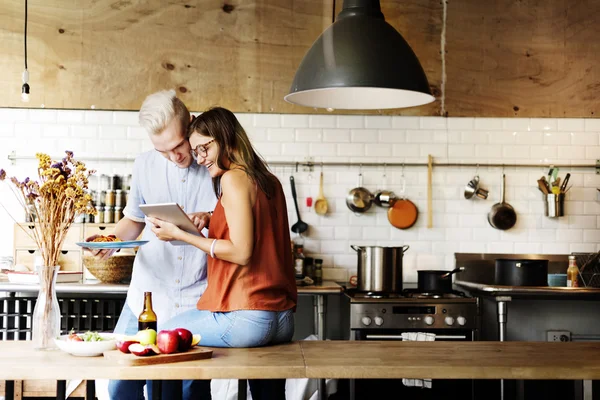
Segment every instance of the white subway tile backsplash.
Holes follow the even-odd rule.
[[[573,132],[584,131],[585,127],[584,119],[568,118],[562,118],[557,120],[557,130],[565,132]]]
[[[29,121],[36,123],[52,123],[56,122],[57,116],[57,110],[34,109],[30,109],[28,115]]]
[[[8,123],[0,122],[0,136],[3,137],[9,137],[14,136],[14,130],[15,128],[14,123]]]
[[[113,124],[113,112],[107,111],[83,111],[84,115],[84,120],[86,124]]]
[[[277,114],[254,114],[254,120],[253,124],[255,127],[268,128],[276,128],[281,127],[281,115]]]
[[[365,128],[370,129],[392,129],[392,116],[365,116]]]
[[[379,133],[376,129],[361,129],[359,130],[353,129],[350,131],[351,137],[351,141],[355,143],[378,143]]]
[[[589,118],[587,119],[583,119],[584,123],[584,127],[585,131],[600,132],[600,122],[598,119],[594,118]]]
[[[314,128],[337,128],[337,116],[333,115],[309,115],[309,127]]]
[[[597,146],[599,143],[599,134],[596,132],[574,132],[570,133],[571,139],[571,144],[576,145],[588,145]]]
[[[439,130],[443,130],[447,129],[447,118],[441,117],[421,117],[420,124],[421,129]]]
[[[473,118],[447,118],[447,129],[452,130],[470,130],[474,129],[474,123],[475,119]]]
[[[350,142],[351,135],[349,129],[323,129],[323,142],[330,142],[343,143]]]
[[[259,153],[271,161],[302,161],[309,157],[317,164],[312,172],[302,170],[295,173],[301,217],[310,225],[305,246],[308,253],[323,258],[332,276],[356,274],[357,257],[350,244],[399,246],[406,243],[411,246],[404,259],[404,280],[415,282],[417,269],[451,269],[455,252],[532,253],[562,253],[600,250],[600,203],[597,199],[600,177],[594,170],[561,168],[560,177],[571,171],[571,189],[567,195],[564,218],[544,217],[541,195],[536,187],[536,180],[547,173],[547,163],[593,164],[600,155],[600,123],[595,119],[525,118],[458,118],[352,115],[260,114],[238,113],[238,117]],[[0,109],[0,148],[8,152],[15,150],[18,155],[33,155],[37,150],[56,155],[64,151],[65,135],[69,138],[69,147],[82,157],[109,156],[132,156],[153,147],[147,135],[137,122],[138,112],[25,109]],[[428,153],[434,155],[436,162],[495,163],[506,165],[504,171],[507,176],[507,201],[517,209],[518,219],[515,227],[507,231],[492,229],[487,221],[487,214],[493,204],[499,201],[501,168],[433,168],[433,229],[426,228],[427,194],[427,172],[423,167],[387,167],[385,183],[382,168],[362,167],[363,185],[373,192],[385,188],[400,196],[405,181],[405,193],[417,206],[420,213],[416,225],[403,231],[392,227],[387,218],[387,210],[374,206],[366,213],[358,215],[349,211],[344,201],[349,190],[357,186],[358,163],[395,163],[426,162]],[[354,162],[355,167],[324,167],[324,188],[329,204],[329,213],[323,218],[306,205],[306,197],[318,195],[319,161]],[[489,200],[465,200],[463,194],[464,186],[476,173],[480,176],[481,186],[490,190]],[[296,221],[289,185],[289,168],[272,167],[283,183],[287,197],[290,224]],[[110,172],[131,169],[131,163],[101,167]],[[513,163],[545,164],[538,168],[510,168]],[[13,253],[11,245],[0,247],[0,255]],[[26,170],[32,167],[24,161],[15,167]],[[1,234],[12,235],[12,227]]]
[[[546,131],[543,135],[544,144],[549,145],[569,145],[571,142],[571,134],[564,132],[554,132]]]
[[[286,114],[281,116],[281,122],[283,128],[292,128],[296,129],[301,128],[309,128],[309,116],[300,114],[297,115],[293,114]]]
[[[65,137],[69,136],[69,126],[65,125],[44,125],[42,129],[42,136],[51,138],[52,137]]]
[[[393,116],[392,119],[392,128],[409,129],[419,129],[420,125],[420,117],[400,116]]]
[[[289,128],[267,128],[267,140],[271,141],[282,142],[294,142],[298,138],[305,136],[311,130],[304,130],[300,129],[297,131],[293,129]],[[309,135],[309,139],[314,136],[313,135]],[[309,140],[300,140],[303,141],[311,141]]]
[[[499,118],[476,118],[475,121],[475,130],[493,130],[495,131],[503,129],[503,120]]]
[[[557,119],[549,118],[530,118],[530,129],[533,131],[557,131]]]
[[[365,116],[351,115],[341,115],[337,117],[337,128],[360,129],[365,127]]]
[[[65,123],[69,124],[78,123],[84,123],[84,115],[81,111],[61,110],[57,110],[57,123]]]

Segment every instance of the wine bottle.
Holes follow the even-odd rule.
[[[157,330],[157,317],[152,307],[152,292],[144,292],[144,307],[142,312],[138,318],[138,330],[152,329]]]

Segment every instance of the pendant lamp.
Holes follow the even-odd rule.
[[[427,78],[421,65],[408,43],[404,39],[391,25],[386,22],[381,11],[379,0],[344,0],[343,8],[335,22],[322,33],[306,54],[297,71],[289,93],[283,98],[288,102],[304,106],[320,108],[360,110],[402,108],[424,105],[435,100],[431,93]]]

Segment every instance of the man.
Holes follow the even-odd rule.
[[[144,292],[152,292],[153,308],[157,315],[159,325],[184,311],[195,307],[206,286],[206,254],[195,247],[186,245],[178,246],[157,239],[145,221],[145,216],[139,208],[139,204],[148,204],[173,202],[178,204],[189,214],[195,213],[195,222],[200,230],[206,225],[217,200],[212,187],[212,181],[206,169],[194,162],[187,136],[187,128],[191,118],[188,110],[181,100],[176,97],[174,90],[157,92],[148,96],[143,103],[139,115],[140,125],[146,129],[154,149],[138,156],[134,164],[130,191],[123,218],[116,225],[114,234],[122,240],[135,240],[142,233],[142,239],[150,241],[139,249],[135,258],[132,279],[128,290],[126,302],[114,331],[119,334],[134,335],[138,330],[137,319],[143,308]],[[138,400],[144,398],[143,391],[144,381],[109,381],[109,393],[112,400]],[[210,381],[183,381],[183,399],[199,399],[210,398]],[[98,257],[109,258],[115,250],[94,251]],[[167,385],[163,385],[164,392],[170,390]],[[150,395],[151,385],[147,386]]]

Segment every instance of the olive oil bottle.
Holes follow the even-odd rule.
[[[157,318],[156,314],[153,310],[152,305],[152,292],[144,292],[144,307],[142,312],[138,318],[138,330],[152,329],[157,330]]]

